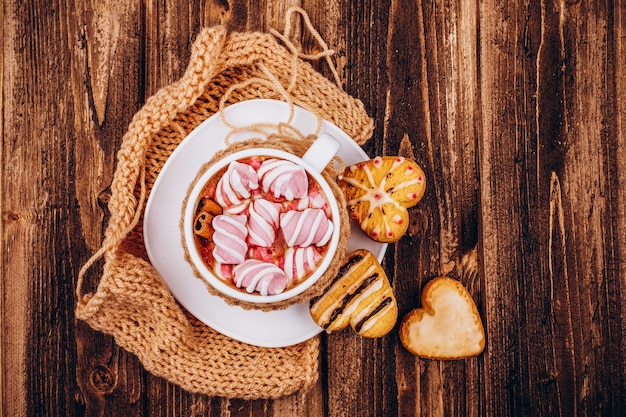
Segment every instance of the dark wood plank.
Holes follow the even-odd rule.
[[[581,414],[610,414],[626,404],[623,389],[626,385],[624,345],[625,340],[623,306],[619,308],[624,289],[624,275],[620,268],[618,249],[623,239],[618,238],[618,203],[615,198],[624,184],[619,182],[617,173],[623,165],[616,143],[618,125],[617,88],[614,65],[620,60],[615,35],[624,39],[624,25],[616,31],[613,6],[609,1],[595,5],[582,3],[565,5],[563,10],[564,88],[563,140],[558,145],[563,147],[565,155],[562,172],[557,168],[552,178],[553,196],[559,192],[555,216],[563,209],[563,223],[552,236],[553,251],[552,270],[556,272],[555,290],[563,295],[555,297],[555,322],[560,327],[565,327],[567,334],[555,337],[559,351],[572,353],[558,357],[559,375],[557,380],[561,387],[563,408]],[[612,389],[605,389],[607,382]]]
[[[384,116],[385,96],[387,80],[380,64],[385,62],[387,31],[386,13],[379,13],[377,2],[365,2],[358,5],[349,2],[337,5],[330,3],[325,7],[313,9],[311,18],[331,47],[336,49],[338,69],[346,91],[362,100],[366,108],[375,121],[374,136],[363,146],[370,155],[380,154],[382,146],[382,121]],[[396,342],[392,335],[380,340],[369,340],[361,338],[350,329],[341,333],[334,333],[326,337],[326,349],[324,374],[328,408],[325,415],[342,416],[354,416],[393,415],[396,408],[393,379],[392,354]],[[337,23],[328,17],[332,12],[337,14]],[[327,68],[319,67],[320,71],[330,77]],[[363,17],[372,16],[372,21]],[[376,84],[380,88],[372,88]]]
[[[615,157],[614,168],[623,166],[626,161],[626,61],[618,58],[626,55],[626,2],[621,1],[616,4],[612,18],[613,27],[609,29],[608,39],[614,42],[614,47],[608,55],[612,58],[615,65],[611,72],[614,78],[615,86],[614,102],[616,107],[615,118]],[[615,248],[614,268],[620,279],[620,286],[614,290],[618,293],[614,295],[616,306],[613,312],[614,316],[609,318],[617,332],[621,332],[623,339],[626,335],[626,292],[623,287],[624,279],[624,264],[626,260],[626,243],[623,238],[626,234],[626,208],[618,202],[626,201],[626,181],[623,170],[616,169],[614,177],[617,181],[616,194],[612,203],[616,204],[614,221],[616,225],[615,233],[617,237],[612,242]],[[626,375],[626,343],[622,343],[619,354],[622,359],[619,363],[615,365],[619,375]],[[624,401],[624,390],[620,390],[621,400]]]
[[[523,178],[531,169],[517,169],[516,164],[522,162],[534,163],[532,155],[519,154],[526,149],[529,135],[535,136],[533,100],[532,89],[535,79],[536,66],[535,62],[541,29],[541,14],[538,3],[530,10],[519,10],[520,6],[491,2],[481,5],[481,63],[482,139],[479,144],[481,191],[481,229],[482,269],[484,273],[488,344],[485,356],[486,395],[487,414],[500,415],[528,414],[529,390],[521,388],[527,384],[529,351],[523,346],[527,340],[522,328],[525,312],[537,314],[522,297],[520,291],[539,291],[528,286],[524,279],[538,272],[527,270],[536,264],[524,265],[519,248],[526,243],[521,235],[528,232],[528,220],[523,220],[528,210],[519,200],[518,175]],[[516,40],[529,50],[524,55],[514,54]],[[533,352],[541,345],[535,345]]]
[[[3,7],[1,13],[3,23],[2,36],[3,54],[1,63],[2,73],[0,80],[2,87],[2,103],[3,121],[0,125],[3,139],[0,154],[3,166],[0,175],[2,222],[0,226],[2,234],[2,253],[0,264],[2,273],[1,322],[2,329],[1,344],[1,382],[2,394],[0,406],[3,416],[17,409],[22,415],[26,407],[25,387],[26,383],[26,373],[13,371],[17,369],[24,369],[27,354],[26,341],[28,323],[24,318],[28,316],[29,294],[29,287],[24,285],[25,278],[10,280],[6,278],[10,271],[30,271],[29,253],[24,250],[24,245],[32,245],[33,213],[23,201],[8,201],[4,196],[11,192],[18,198],[23,192],[19,183],[7,184],[9,176],[20,177],[24,174],[33,175],[34,171],[17,163],[12,164],[14,168],[5,167],[7,159],[17,157],[14,161],[24,160],[24,150],[16,151],[20,146],[17,142],[18,135],[28,136],[28,127],[26,123],[31,117],[27,111],[31,98],[18,92],[27,90],[29,83],[25,76],[17,71],[26,59],[26,40],[23,34],[23,19],[9,7]],[[20,251],[18,255],[9,256],[10,252]],[[7,118],[4,114],[13,114],[12,118]]]
[[[76,177],[92,178],[88,181],[76,181],[77,187],[74,192],[79,205],[72,215],[81,217],[81,233],[85,238],[86,247],[79,242],[75,246],[83,262],[99,248],[108,216],[106,208],[109,194],[108,189],[115,165],[115,154],[133,114],[142,104],[144,88],[142,54],[142,9],[138,3],[129,3],[116,7],[107,2],[77,2],[67,6],[63,17],[68,23],[67,34],[62,34],[73,41],[70,58],[73,70],[68,74],[59,74],[73,86],[74,108],[77,116],[72,127],[76,132]],[[85,324],[77,322],[75,327],[77,391],[74,395],[76,411],[79,415],[103,415],[121,413],[128,415],[141,415],[144,409],[145,395],[143,373],[139,361],[132,355],[116,346],[111,337],[94,331]],[[94,289],[101,269],[95,266],[89,273],[85,291]],[[79,266],[75,264],[72,275],[75,280]]]
[[[473,250],[477,242],[477,209],[478,189],[475,150],[478,107],[476,53],[477,9],[453,2],[411,4],[400,3],[392,21],[396,26],[391,29],[395,42],[389,46],[391,67],[391,86],[385,114],[390,115],[386,123],[386,154],[403,153],[419,162],[425,168],[429,187],[424,199],[411,213],[414,223],[409,236],[396,245],[394,275],[403,314],[418,306],[422,286],[436,276],[445,275],[458,279],[470,289],[475,299],[480,300],[481,288],[473,257],[470,270],[462,262]],[[399,347],[396,359],[396,375],[402,382],[411,381],[411,389],[402,390],[401,415],[478,415],[480,404],[480,369],[478,359],[446,362],[416,359]],[[416,25],[413,16],[418,16]]]

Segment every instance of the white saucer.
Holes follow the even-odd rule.
[[[145,209],[144,222],[144,236],[147,252],[152,264],[159,273],[175,298],[192,314],[212,328],[230,337],[249,344],[265,347],[284,347],[305,341],[323,330],[311,320],[307,303],[298,304],[283,310],[264,312],[260,310],[245,310],[239,307],[228,305],[221,297],[210,294],[202,281],[195,276],[185,257],[179,225],[183,202],[189,185],[195,178],[199,169],[218,151],[225,148],[224,138],[230,130],[217,113],[202,123],[185,138],[166,161],[154,185]],[[256,123],[272,123],[287,122],[289,115],[289,104],[280,101],[261,99],[246,101],[229,106],[224,112],[228,121],[239,126],[244,126]],[[368,155],[343,131],[329,122],[323,121],[322,130],[338,139],[342,146],[339,153],[345,164],[349,165],[369,159]],[[388,245],[372,241],[363,234],[357,225],[353,224],[347,250],[368,249],[381,261]],[[299,107],[295,107],[295,114],[291,124],[305,135],[316,132],[317,120],[313,114]],[[231,142],[239,141],[258,136],[258,134],[240,132],[232,136]]]

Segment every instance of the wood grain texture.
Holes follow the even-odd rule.
[[[626,173],[626,6],[624,0],[584,1],[541,1],[265,0],[25,1],[6,0],[1,10],[3,56],[0,64],[2,99],[0,197],[1,224],[0,381],[2,416],[397,416],[619,415],[626,406]],[[363,339],[348,331],[322,336],[319,382],[309,391],[274,400],[231,400],[192,394],[147,372],[135,356],[118,347],[114,340],[73,317],[77,271],[101,244],[108,217],[107,204],[117,149],[132,117],[153,93],[181,77],[189,60],[191,43],[202,27],[221,24],[231,31],[282,31],[289,6],[303,6],[322,37],[336,53],[335,61],[344,89],[361,100],[376,124],[373,136],[362,148],[371,155],[401,155],[415,159],[425,170],[429,183],[423,201],[411,211],[409,233],[390,247],[383,262],[399,302],[400,317],[418,306],[422,287],[438,274],[461,280],[477,302],[487,333],[487,349],[478,357],[454,362],[418,359],[403,348],[395,330],[380,340]],[[321,47],[298,20],[291,39],[306,51],[319,51]],[[86,291],[96,287],[98,265],[87,275]],[[312,65],[329,79],[333,76],[324,62]]]

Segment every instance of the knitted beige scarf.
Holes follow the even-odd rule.
[[[78,276],[76,317],[87,322],[92,328],[113,336],[117,344],[137,356],[147,370],[189,391],[223,397],[248,399],[275,398],[311,387],[318,377],[319,335],[297,345],[281,348],[266,348],[249,345],[225,336],[202,323],[179,305],[149,261],[144,245],[142,228],[144,205],[159,172],[174,149],[200,123],[230,104],[256,98],[278,99],[302,106],[322,118],[334,123],[361,145],[371,136],[373,125],[362,104],[313,69],[303,58],[328,58],[332,52],[319,40],[324,50],[315,57],[301,55],[286,35],[291,27],[292,9],[288,15],[285,33],[227,33],[223,26],[201,30],[193,46],[189,65],[182,79],[158,91],[134,117],[122,142],[112,183],[109,205],[110,216],[102,246],[82,268]],[[103,256],[104,266],[95,291],[84,295],[82,287],[87,271]]]

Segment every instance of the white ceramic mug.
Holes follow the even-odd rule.
[[[338,246],[340,234],[340,216],[338,203],[331,188],[321,173],[338,152],[340,148],[340,143],[330,135],[322,133],[313,143],[303,156],[299,157],[286,151],[262,147],[245,149],[228,155],[210,166],[196,181],[187,199],[187,204],[184,208],[184,219],[183,223],[184,237],[190,259],[197,272],[214,288],[220,292],[234,299],[252,303],[265,304],[287,300],[302,293],[313,285],[324,273],[332,261]],[[277,294],[263,295],[255,291],[249,292],[242,288],[238,288],[231,282],[224,278],[220,278],[203,260],[196,245],[194,229],[194,223],[201,192],[208,181],[213,180],[214,176],[234,162],[255,157],[265,157],[283,159],[291,162],[303,168],[310,177],[318,184],[322,191],[331,213],[329,217],[333,223],[332,234],[321,259],[313,271],[300,283]]]

